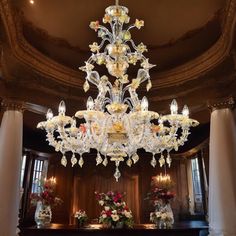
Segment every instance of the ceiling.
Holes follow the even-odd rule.
[[[177,1],[169,0],[162,0],[158,1],[154,0],[148,2],[141,0],[134,4],[133,0],[127,0],[120,3],[130,8],[131,23],[137,18],[146,20],[144,29],[139,31],[133,30],[132,35],[137,42],[143,42],[148,45],[149,51],[148,56],[154,63],[158,65],[158,71],[170,69],[187,61],[199,55],[210,47],[219,37],[221,33],[221,23],[220,21],[226,0],[197,0],[193,1],[181,0]],[[96,34],[88,26],[90,21],[95,20],[101,20],[104,14],[104,9],[115,1],[93,0],[84,1],[72,0],[61,0],[59,4],[57,0],[43,1],[35,0],[35,4],[29,4],[27,0],[17,1],[13,0],[14,4],[22,14],[24,36],[28,42],[44,54],[61,63],[74,69],[81,65],[88,56],[88,44],[97,40]]]
[[[150,108],[162,113],[168,112],[170,101],[175,97],[182,107],[186,102],[191,110],[191,116],[203,123],[209,123],[209,112],[207,106],[208,102],[231,95],[236,96],[235,67],[236,63],[235,54],[235,30],[236,0],[153,0],[143,1],[124,0],[119,3],[128,7],[132,23],[136,18],[145,20],[145,27],[141,30],[132,30],[132,36],[135,42],[142,42],[147,45],[149,50],[146,56],[150,58],[150,62],[157,65],[150,73],[152,78],[153,88],[147,95],[151,103]],[[88,45],[97,40],[96,33],[89,28],[89,22],[93,20],[102,20],[105,8],[115,2],[108,0],[34,0],[35,4],[30,4],[28,0],[5,0],[0,2],[0,44],[2,51],[0,86],[0,97],[17,99],[47,107],[52,107],[55,111],[61,98],[67,102],[69,115],[73,115],[75,111],[84,107],[87,95],[96,95],[93,87],[89,94],[85,94],[82,88],[84,81],[84,76],[78,69],[90,55]],[[25,116],[25,125],[33,128],[42,117],[42,112],[36,110],[40,115],[28,112]],[[140,94],[144,96],[144,90],[141,86]],[[133,75],[132,69],[129,74]]]

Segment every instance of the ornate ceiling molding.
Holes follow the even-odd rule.
[[[47,57],[38,51],[29,44],[25,39],[22,32],[22,26],[18,16],[14,12],[14,10],[11,5],[9,0],[2,0],[0,3],[0,13],[5,29],[10,47],[13,54],[21,63],[25,64],[33,69],[40,74],[67,85],[74,86],[81,86],[84,82],[83,76],[81,72],[73,70],[58,63]]]
[[[222,34],[218,40],[213,46],[200,56],[193,60],[183,65],[179,66],[172,70],[165,72],[157,74],[155,78],[156,83],[154,84],[153,89],[158,89],[166,87],[178,85],[185,82],[192,80],[208,72],[224,61],[229,54],[232,44],[234,36],[234,32],[236,20],[236,0],[230,0],[227,6],[225,11],[225,15],[222,27]]]
[[[38,73],[46,77],[68,86],[82,86],[84,79],[84,75],[78,71],[73,70],[54,61],[41,53],[31,46],[25,39],[22,32],[22,24],[16,16],[9,0],[2,0],[0,3],[0,12],[4,25],[13,55],[21,62],[32,68]],[[227,5],[225,12],[225,15],[222,27],[222,34],[216,43],[208,50],[200,56],[193,60],[187,63],[165,72],[158,73],[158,72],[153,75],[153,90],[174,86],[193,80],[206,73],[221,63],[229,54],[232,44],[236,19],[236,0],[230,0]]]
[[[20,15],[20,20],[22,21],[23,27],[31,33],[32,32],[38,37],[44,41],[48,42],[59,47],[64,47],[79,53],[82,53],[90,55],[91,52],[88,47],[86,51],[79,46],[74,46],[67,40],[66,39],[54,36],[51,35],[50,32],[35,25],[25,17],[23,12],[21,12]],[[152,51],[152,52],[159,49],[168,48],[173,46],[185,40],[187,40],[195,36],[195,35],[200,33],[203,29],[207,29],[208,28],[213,24],[219,23],[220,19],[222,15],[222,9],[220,9],[207,21],[200,26],[191,30],[185,32],[181,35],[176,38],[173,38],[166,42],[162,44],[147,45],[148,49],[148,51]],[[25,36],[26,38],[27,40],[27,36]]]

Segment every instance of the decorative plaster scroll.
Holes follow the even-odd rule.
[[[21,23],[15,19],[12,8],[10,4],[10,0],[0,0],[0,12],[7,34],[10,46],[15,57],[21,62],[26,64],[39,73],[56,81],[71,86],[81,86],[84,81],[84,75],[78,71],[73,70],[50,59],[31,46],[23,37]],[[225,17],[222,28],[222,34],[216,43],[208,50],[200,56],[193,60],[187,63],[165,72],[157,73],[153,76],[153,90],[154,90],[171,86],[175,86],[185,82],[193,80],[209,71],[221,63],[228,55],[232,45],[233,38],[236,19],[236,0],[229,0],[226,10]]]

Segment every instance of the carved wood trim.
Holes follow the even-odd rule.
[[[69,86],[82,86],[84,79],[84,74],[62,65],[45,56],[30,45],[25,39],[22,33],[22,27],[21,23],[14,13],[9,0],[2,0],[0,3],[0,13],[5,27],[9,42],[11,48],[14,56],[21,62],[29,66],[39,73],[56,81]],[[184,82],[193,80],[211,70],[223,61],[228,55],[232,45],[234,30],[236,19],[236,0],[230,0],[226,8],[225,18],[223,22],[222,30],[222,34],[216,43],[208,50],[200,56],[189,62],[166,72],[157,73],[154,75],[153,86],[153,90],[178,85]]]

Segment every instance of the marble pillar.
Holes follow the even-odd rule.
[[[236,128],[233,110],[234,100],[232,98],[212,106],[210,136],[210,144],[209,187],[209,218],[210,236],[236,236],[236,162]]]
[[[12,101],[3,101],[1,106],[6,109],[3,115],[0,131],[0,236],[13,236],[17,235],[17,230],[19,210],[20,194],[20,177],[22,154],[22,147],[23,125],[23,113],[22,111],[23,107],[21,103],[17,103]]]

